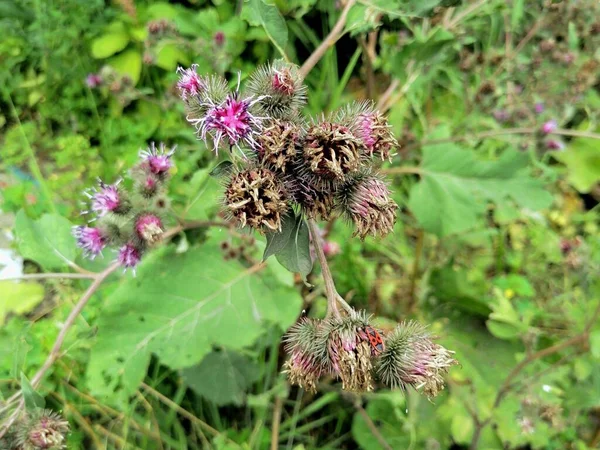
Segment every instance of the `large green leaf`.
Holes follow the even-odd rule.
[[[134,84],[137,84],[140,78],[142,67],[142,55],[138,50],[130,49],[109,59],[108,64],[114,68],[118,72],[122,75],[126,75],[130,77]]]
[[[413,187],[410,193],[409,206],[423,228],[442,237],[483,226],[483,219],[489,202],[499,203],[511,201],[524,208],[536,210],[548,207],[552,201],[552,195],[545,190],[542,180],[532,178],[528,173],[528,155],[511,150],[505,152],[495,161],[482,160],[477,158],[473,152],[462,149],[453,144],[440,144],[423,147],[423,160],[421,168],[421,181]]]
[[[36,221],[31,220],[22,210],[17,213],[15,223],[16,240],[20,254],[25,258],[30,259],[38,263],[45,269],[58,269],[67,267],[75,258],[77,254],[75,240],[71,233],[72,224],[64,217],[54,214],[46,214]]]
[[[251,0],[244,9],[244,16],[250,24],[255,26],[259,25],[263,27],[269,38],[281,54],[285,56],[285,50],[288,40],[288,31],[286,23],[276,6],[270,4],[266,4],[263,0]]]
[[[30,311],[44,298],[44,289],[42,285],[38,283],[29,283],[5,281],[0,281],[0,292],[2,292],[2,297],[0,300],[0,325],[2,325],[7,314],[11,313],[22,314]]]
[[[235,352],[227,351],[215,351],[207,355],[200,364],[183,370],[183,377],[186,383],[197,393],[217,405],[240,404],[244,401],[246,390],[259,377],[259,368],[253,361]]]
[[[292,272],[300,273],[304,278],[312,271],[312,259],[310,253],[310,243],[308,226],[300,214],[296,217],[287,242],[275,255],[278,261],[286,268]]]
[[[554,157],[566,165],[568,170],[567,178],[570,184],[582,193],[590,192],[593,186],[600,181],[600,146],[597,140],[589,139],[579,138],[572,141],[564,152],[559,152],[553,153]]]
[[[107,299],[97,326],[99,330],[96,343],[92,350],[88,371],[90,387],[96,394],[112,396],[120,388],[126,396],[135,391],[145,374],[151,354],[155,354],[161,362],[174,369],[189,367],[201,361],[216,345],[229,349],[240,349],[250,346],[265,331],[265,321],[277,324],[283,331],[296,319],[302,301],[295,289],[279,285],[265,272],[245,267],[236,262],[223,260],[217,237],[183,254],[178,254],[170,247],[150,254],[140,268],[137,277],[127,280]]]
[[[119,52],[125,48],[129,42],[129,35],[122,24],[117,23],[117,26],[113,26],[111,30],[105,34],[93,40],[91,44],[91,53],[94,58],[99,59],[107,58]]]

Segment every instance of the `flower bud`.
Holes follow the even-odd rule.
[[[393,230],[396,218],[398,205],[390,197],[390,193],[385,183],[374,175],[363,174],[342,187],[338,194],[338,200],[343,212],[355,225],[355,235],[363,239],[368,235],[379,236],[384,236]]]
[[[85,255],[93,259],[102,252],[106,245],[106,237],[102,231],[98,228],[94,228],[85,226],[76,226],[72,228],[72,235],[76,238],[78,246],[83,249]]]
[[[247,90],[250,94],[262,96],[256,107],[263,115],[277,119],[290,120],[297,116],[301,109],[306,104],[306,87],[296,65],[280,60],[276,60],[270,65],[266,65],[258,68],[251,76],[247,86]]]
[[[29,449],[57,449],[64,448],[64,444],[66,435],[69,431],[69,424],[60,415],[49,410],[40,410],[24,418],[22,423],[19,427],[16,440],[19,448],[24,450]]]
[[[565,145],[561,140],[557,139],[547,139],[545,143],[548,150],[556,150],[560,151],[565,149]]]
[[[153,142],[148,149],[140,151],[139,155],[141,159],[140,166],[148,172],[162,178],[167,176],[169,171],[173,165],[171,160],[176,148],[175,146],[167,151],[164,144],[160,143],[158,150]]]
[[[191,68],[185,69],[178,67],[177,70],[177,74],[179,75],[179,79],[177,83],[177,87],[180,91],[180,96],[184,101],[191,97],[198,96],[205,88],[205,81],[196,73],[197,64],[192,64]]]
[[[260,162],[271,167],[283,173],[289,172],[291,164],[296,156],[297,148],[300,138],[300,128],[295,124],[274,119],[269,126],[264,128],[262,132],[256,138],[257,145],[256,149],[259,157]]]
[[[541,131],[545,134],[549,134],[554,132],[557,128],[557,122],[554,120],[549,120],[542,125]]]
[[[225,188],[225,208],[239,223],[243,227],[247,225],[255,229],[262,231],[268,230],[273,231],[281,231],[281,218],[288,210],[288,199],[282,182],[274,172],[264,167],[252,167],[233,174]]]
[[[154,244],[160,240],[164,231],[161,219],[153,214],[143,214],[136,220],[135,227],[136,235],[145,243],[150,245]]]
[[[434,398],[444,387],[444,376],[452,365],[456,365],[457,361],[453,357],[454,353],[439,345],[432,342],[432,338],[423,326],[415,321],[400,323],[396,328],[385,340],[385,349],[378,358],[377,373],[383,383],[391,387],[405,389],[410,385],[416,389],[422,389],[428,398]]]
[[[118,257],[118,261],[125,269],[130,268],[134,269],[140,261],[142,252],[131,243],[127,243],[119,249]]]
[[[348,110],[356,109],[357,111],[364,110],[359,112],[355,120],[358,135],[362,140],[370,156],[377,155],[383,160],[390,160],[392,156],[392,152],[394,148],[398,147],[398,143],[395,138],[386,117],[374,109],[372,104],[368,104],[364,105],[358,104],[355,106],[351,105]]]
[[[86,78],[86,84],[89,88],[93,89],[98,87],[102,84],[103,80],[101,76],[99,74],[95,74],[91,73]]]

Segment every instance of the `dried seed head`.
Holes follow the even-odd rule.
[[[379,357],[377,368],[377,374],[385,384],[393,388],[400,388],[405,389],[410,386],[423,391],[429,399],[435,397],[444,387],[444,381],[443,377],[451,366],[459,363],[452,357],[454,353],[439,345],[432,342],[431,336],[423,326],[415,321],[400,323],[385,341],[385,349]]]
[[[247,87],[247,91],[254,96],[262,95],[261,100],[256,105],[257,110],[263,115],[277,119],[290,120],[297,116],[301,109],[306,104],[306,87],[296,65],[280,60],[276,60],[272,64],[259,67],[250,78]]]
[[[257,146],[256,147],[260,162],[271,167],[283,173],[290,173],[290,167],[296,156],[297,148],[300,138],[301,130],[296,124],[275,119],[256,137]]]
[[[340,188],[338,195],[338,201],[344,214],[354,223],[356,229],[355,234],[363,240],[367,235],[384,236],[393,230],[398,206],[390,197],[390,192],[385,183],[376,176],[368,174],[362,174]]]
[[[72,228],[72,235],[76,238],[78,246],[83,249],[84,255],[93,259],[102,252],[106,245],[106,237],[102,230],[98,228],[83,226],[76,226]]]
[[[335,207],[335,194],[330,190],[320,191],[304,184],[303,185],[294,189],[295,199],[301,207],[307,217],[316,219],[329,220]]]
[[[327,344],[324,338],[324,329],[327,325],[321,321],[304,317],[297,323],[293,325],[284,338],[286,352],[290,357],[284,365],[284,373],[287,373],[289,379],[291,384],[296,385],[310,392],[316,392],[316,386],[318,381],[327,371],[326,367],[327,359]]]
[[[236,218],[242,227],[248,225],[255,229],[262,231],[281,231],[281,218],[288,210],[288,199],[282,182],[274,172],[264,167],[252,167],[233,174],[226,186],[225,193],[225,209]]]
[[[367,392],[373,390],[372,365],[371,359],[372,353],[370,342],[364,330],[369,326],[365,313],[355,313],[350,316],[329,320],[331,330],[328,337],[328,348],[330,363],[334,371],[341,379],[343,389],[354,392]]]
[[[344,182],[352,175],[359,171],[361,164],[361,156],[364,152],[364,146],[359,138],[354,135],[347,126],[326,121],[312,125],[307,132],[302,152],[300,174],[307,180],[308,184],[320,190],[330,189]]]
[[[25,417],[19,427],[16,438],[17,448],[26,450],[49,449],[60,449],[65,448],[65,441],[66,435],[69,431],[69,423],[58,414],[49,410],[41,410]]]
[[[135,230],[138,237],[146,244],[150,245],[154,244],[160,240],[164,231],[161,219],[157,216],[153,214],[142,214],[137,219],[135,223]]]

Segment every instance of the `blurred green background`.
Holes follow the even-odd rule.
[[[280,337],[301,314],[324,315],[325,301],[319,275],[311,275],[312,290],[270,258],[267,269],[253,275],[228,298],[215,298],[209,315],[200,310],[207,293],[193,276],[206,269],[239,277],[264,248],[264,238],[218,228],[189,230],[146,258],[135,277],[117,273],[97,292],[69,334],[59,359],[38,388],[50,408],[61,411],[72,425],[68,449],[468,449],[583,449],[600,447],[600,328],[598,324],[600,248],[599,213],[600,181],[600,3],[596,0],[357,0],[350,10],[341,37],[306,77],[309,93],[307,115],[330,111],[354,99],[373,99],[387,112],[401,146],[392,163],[382,162],[401,212],[393,234],[382,240],[351,240],[352,229],[338,219],[322,225],[331,248],[330,262],[338,290],[356,307],[375,313],[375,323],[386,331],[397,321],[412,318],[425,322],[462,364],[449,372],[447,390],[432,402],[415,392],[379,391],[358,397],[342,392],[336,380],[325,381],[314,396],[289,385],[280,371],[284,357]],[[70,225],[80,224],[81,192],[98,178],[114,180],[136,161],[138,150],[153,141],[179,146],[171,192],[173,217],[182,220],[211,220],[218,216],[220,187],[208,174],[217,162],[188,124],[176,87],[176,67],[197,63],[199,73],[219,73],[236,85],[238,72],[243,82],[258,65],[283,56],[301,65],[333,28],[346,2],[330,0],[199,0],[160,2],[137,0],[0,0],[0,278],[19,277],[21,273],[68,271],[68,259],[94,272],[109,264],[110,257],[90,263],[81,258],[70,235]],[[84,280],[49,279],[42,281],[0,281],[0,400],[18,391],[21,372],[31,377],[42,364],[73,305],[89,283]],[[189,310],[174,311],[168,292],[173,285],[193,302]],[[175,313],[168,329],[153,318]],[[385,443],[373,435],[376,426]]]

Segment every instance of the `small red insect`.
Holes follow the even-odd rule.
[[[365,326],[365,331],[368,337],[371,346],[372,354],[376,356],[383,352],[384,348],[384,343],[382,338],[380,334],[374,328],[369,325]]]

